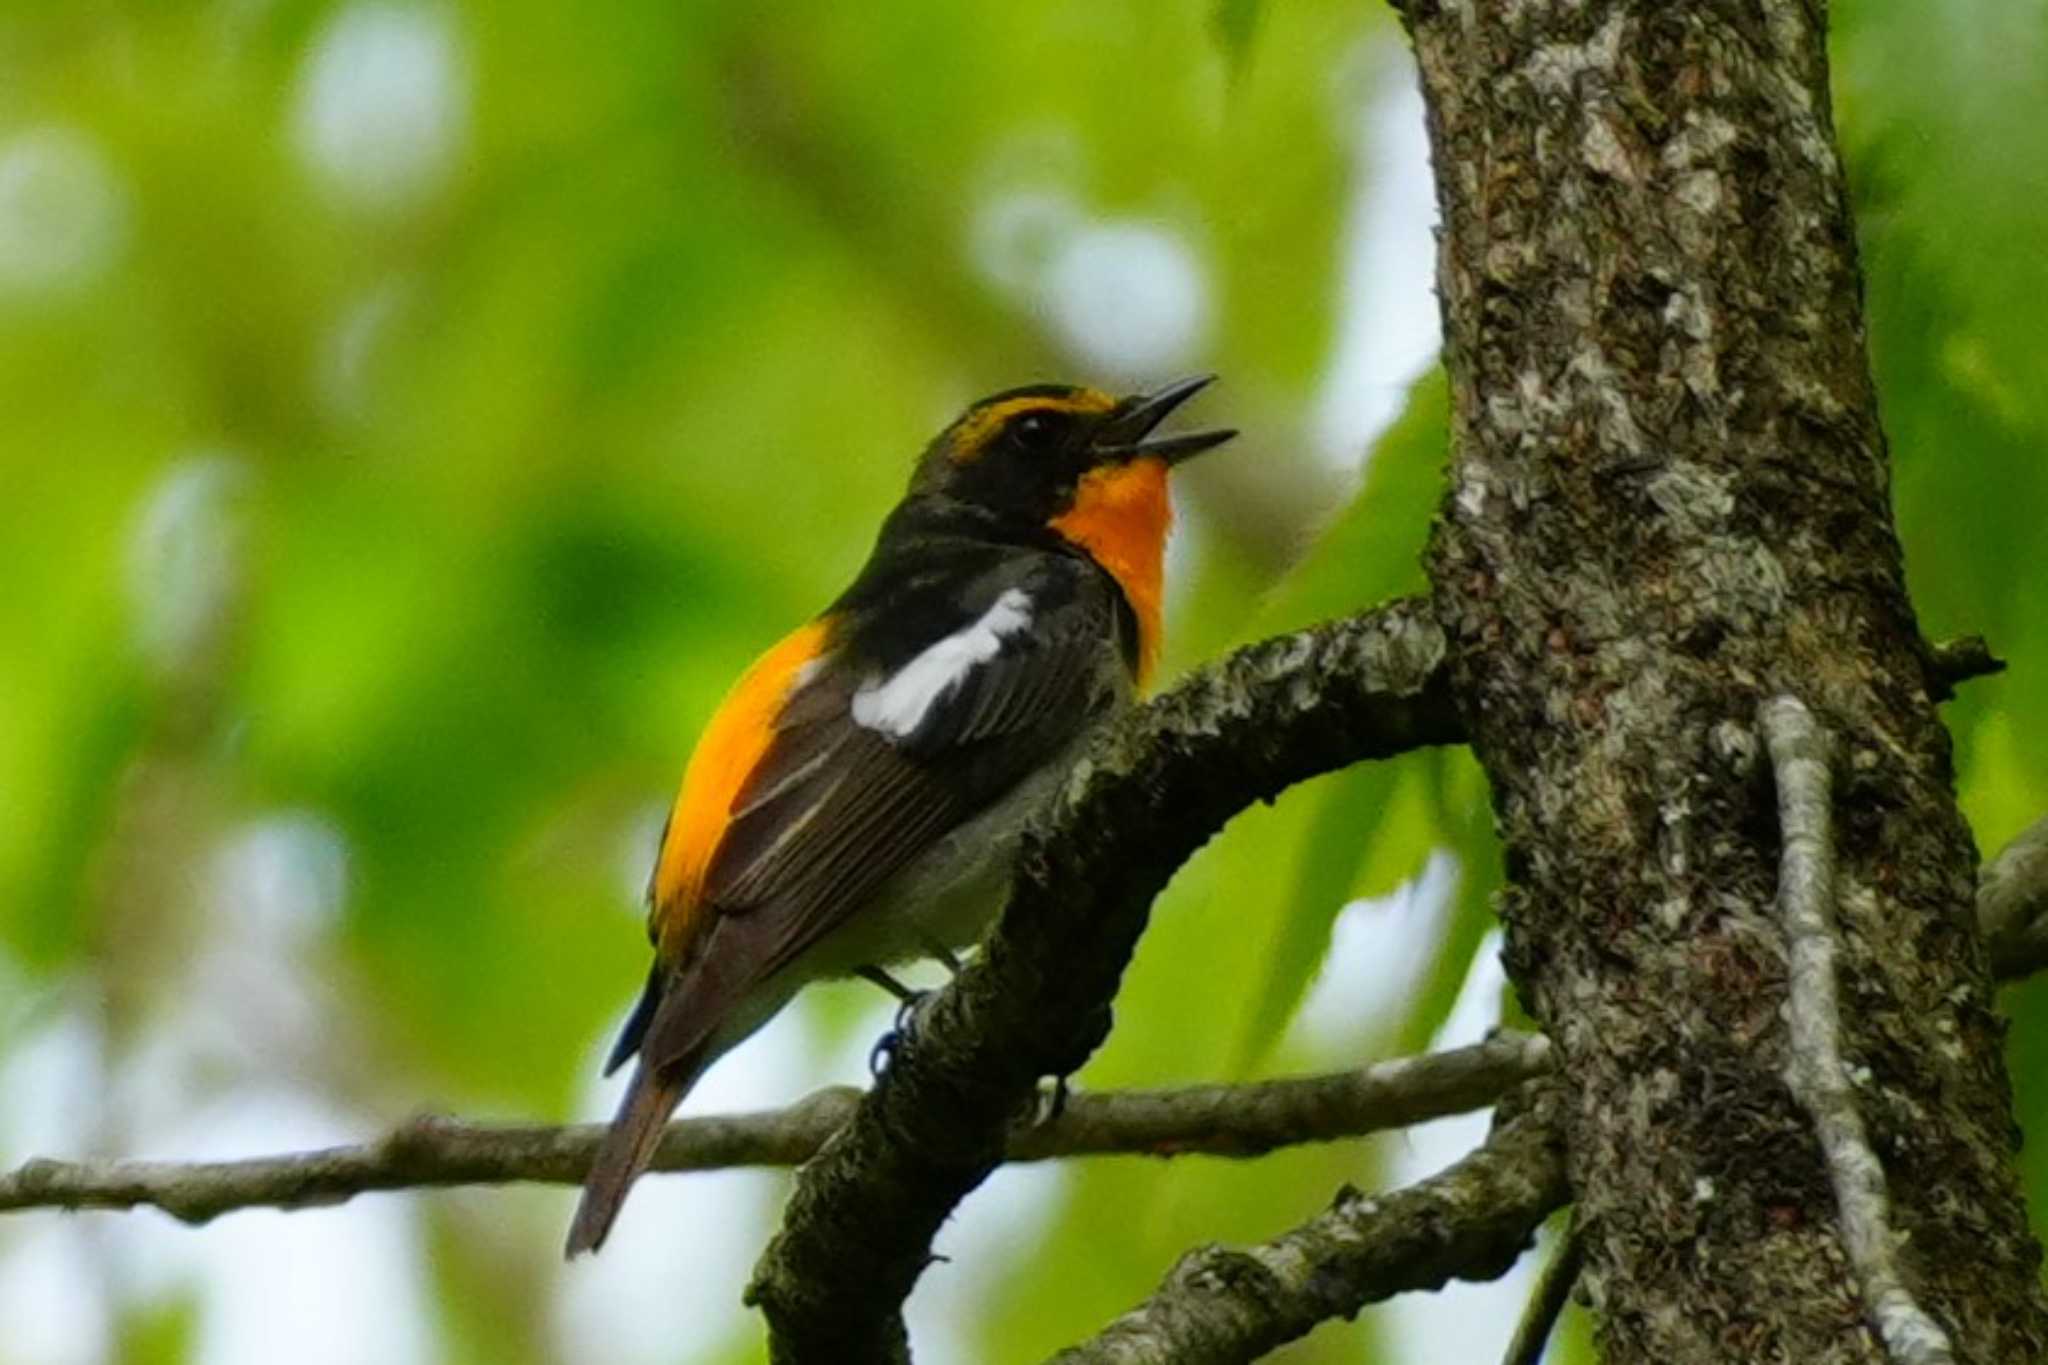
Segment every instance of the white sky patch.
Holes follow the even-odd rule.
[[[0,1241],[0,1323],[5,1323],[4,1359],[41,1365],[94,1365],[112,1358],[110,1317],[88,1240],[74,1220],[60,1222],[48,1215],[27,1215],[38,1223],[25,1234]]]
[[[1386,1022],[1408,1006],[1414,979],[1445,933],[1458,875],[1456,859],[1440,850],[1418,878],[1384,899],[1354,902],[1340,914],[1324,964],[1292,1026],[1295,1037],[1334,1064],[1357,1057],[1361,1040],[1386,1035]],[[1505,1278],[1486,1285],[1453,1283],[1437,1294],[1402,1296],[1377,1309],[1387,1335],[1390,1360],[1497,1360],[1525,1303],[1536,1259],[1527,1255]],[[1487,1135],[1489,1111],[1419,1125],[1394,1135],[1383,1187],[1399,1189],[1442,1170],[1476,1147]],[[1477,1042],[1498,1025],[1506,978],[1500,959],[1501,934],[1494,928],[1481,943],[1451,1011],[1430,1045],[1432,1051]]]
[[[1141,384],[1176,375],[1195,365],[1212,340],[1216,315],[1212,275],[1197,239],[1173,221],[1177,214],[1114,217],[1094,214],[1073,187],[1088,180],[1086,148],[1070,127],[1040,125],[1021,129],[995,146],[979,176],[967,230],[966,255],[977,272],[1014,305],[1036,317],[1079,367],[1103,384]]]
[[[128,237],[128,191],[97,142],[78,129],[56,124],[24,128],[0,140],[0,296],[51,293],[84,287],[103,276],[118,259]]]
[[[312,812],[286,810],[249,821],[226,833],[207,862],[199,897],[210,921],[199,950],[134,1050],[109,1073],[89,1003],[60,1013],[12,1051],[0,1081],[11,1102],[0,1115],[0,1165],[33,1153],[198,1159],[318,1146],[364,1136],[365,1125],[306,1088],[274,1082],[319,1044],[335,1010],[304,962],[304,949],[324,936],[346,892],[346,846],[333,823]],[[37,1232],[38,1214],[20,1221],[37,1268],[26,1280],[8,1262],[16,1243],[0,1227],[0,1321],[27,1321],[8,1307],[29,1292],[40,1305],[33,1317],[63,1322],[74,1338],[29,1342],[24,1360],[104,1360],[104,1336],[115,1310],[189,1295],[198,1306],[196,1356],[212,1365],[253,1365],[285,1358],[336,1365],[370,1359],[402,1365],[434,1359],[436,1346],[413,1204],[373,1198],[333,1211],[235,1213],[197,1232],[152,1211],[62,1219],[47,1238]]]
[[[315,36],[299,75],[292,130],[299,154],[327,190],[350,207],[388,214],[409,209],[428,197],[448,175],[466,137],[471,92],[465,50],[448,11],[440,8],[372,2],[341,8]]]
[[[199,1306],[196,1357],[214,1365],[266,1365],[277,1360],[339,1365],[368,1360],[405,1365],[434,1359],[418,1231],[406,1200],[365,1199],[338,1211],[237,1213],[196,1232],[154,1211],[61,1217],[30,1213],[0,1225],[0,1322],[6,1322],[6,1359],[61,1365],[106,1360],[114,1304],[156,1303],[177,1292],[194,1294]],[[100,1040],[85,1011],[67,1011],[15,1047],[0,1072],[0,1090],[10,1101],[0,1112],[0,1165],[13,1165],[32,1153],[71,1156],[106,1152],[112,1125],[147,1134],[145,1145],[125,1154],[190,1160],[319,1146],[360,1136],[362,1128],[301,1089],[241,1087],[204,1108],[162,1106],[147,1115],[111,1099],[123,1084],[103,1079]],[[120,1125],[117,1110],[149,1121]]]
[[[1032,188],[1000,191],[982,201],[970,227],[970,257],[978,269],[1003,292],[1018,300],[1029,296],[1062,247],[1080,228],[1085,218],[1079,205],[1064,190]]]
[[[561,1360],[581,1365],[686,1365],[726,1359],[733,1343],[758,1333],[758,1321],[738,1308],[747,1277],[773,1229],[786,1189],[786,1176],[770,1171],[738,1170],[684,1175],[650,1175],[637,1182],[602,1252],[569,1263],[558,1282],[551,1327]],[[677,1111],[683,1115],[769,1109],[787,1105],[823,1083],[865,1079],[842,1058],[820,1055],[806,1000],[801,998],[711,1067]],[[631,1068],[595,1083],[578,1112],[610,1119],[627,1082]],[[612,1039],[600,1038],[585,1065],[594,1078]],[[566,1231],[572,1202],[564,1197],[560,1227]],[[871,1036],[861,1040],[862,1058]]]
[[[1353,901],[1340,912],[1333,926],[1330,947],[1291,1027],[1296,1037],[1321,1054],[1334,1058],[1355,1057],[1360,1040],[1386,1034],[1388,1022],[1409,999],[1416,979],[1445,933],[1458,874],[1456,858],[1440,850],[1433,854],[1420,875],[1386,897]]]
[[[145,654],[160,668],[173,670],[201,663],[221,640],[242,585],[246,532],[240,503],[251,479],[246,460],[228,451],[201,448],[179,457],[146,497],[129,549],[128,578],[137,636]]]
[[[5,1219],[0,1225],[0,1358],[58,1365],[87,1365],[108,1358],[111,1312],[86,1225],[77,1217],[30,1212]],[[86,1011],[66,1008],[14,1040],[0,1071],[0,1160],[0,1169],[10,1168],[33,1155],[70,1156],[89,1151],[102,1093],[101,1040]]]
[[[207,863],[201,891],[208,920],[179,989],[165,994],[165,1005],[129,1053],[120,1059],[106,1102],[129,1131],[152,1134],[191,1122],[196,1109],[271,1087],[279,1077],[310,1074],[333,1046],[329,1033],[343,1004],[317,956],[343,911],[349,887],[349,845],[333,820],[314,810],[284,809],[249,820],[223,834]],[[252,1134],[248,1142],[260,1146],[266,1138]]]
[[[396,277],[379,282],[350,301],[328,328],[315,361],[314,385],[330,415],[342,418],[363,418],[373,411],[377,351],[403,313],[410,293],[406,284]]]
[[[111,1131],[150,1138],[189,1127],[203,1111],[273,1087],[280,1077],[310,1077],[331,1049],[333,1021],[342,1008],[335,985],[320,968],[318,954],[341,913],[348,891],[348,841],[331,819],[313,810],[281,809],[228,829],[214,845],[199,882],[200,902],[207,917],[174,987],[167,985],[149,1025],[117,1060],[97,1105]],[[267,1149],[271,1136],[259,1131],[244,1135],[241,1154]]]
[[[340,914],[348,887],[348,844],[339,829],[325,816],[306,810],[287,810],[247,822],[232,832],[216,847],[207,884],[212,912],[235,921],[232,933],[258,936],[281,951],[295,949],[329,929]]]
[[[906,1318],[918,1361],[940,1365],[974,1365],[983,1358],[977,1343],[990,1304],[1001,1301],[1017,1277],[1031,1272],[1031,1262],[1051,1225],[1064,1208],[1067,1165],[1055,1161],[1001,1166],[961,1204],[935,1240],[934,1251],[948,1258],[927,1268],[906,1306]]]
[[[118,1276],[130,1296],[146,1301],[180,1290],[195,1291],[200,1302],[194,1358],[212,1365],[265,1365],[282,1359],[305,1365],[412,1365],[438,1359],[416,1203],[405,1198],[365,1197],[332,1210],[237,1212],[196,1231],[150,1211],[125,1215],[118,1240],[108,1241]],[[245,1087],[151,1137],[149,1154],[200,1160],[314,1148],[364,1137],[364,1125],[300,1088]]]
[[[0,1167],[10,1166],[34,1154],[55,1156],[76,1154],[87,1149],[93,1124],[98,1115],[104,1080],[100,1060],[103,1041],[85,1009],[65,1009],[18,1038],[13,1038],[0,1069],[0,1093],[8,1099],[0,1108]],[[0,1224],[0,1244],[4,1244],[9,1224]]]
[[[1003,640],[1030,627],[1033,603],[1021,589],[1006,589],[977,621],[929,646],[888,679],[866,683],[854,695],[850,709],[857,725],[900,738],[916,733],[932,707],[955,690],[973,670],[997,656]]]
[[[1434,289],[1436,250],[1432,229],[1437,217],[1420,93],[1406,52],[1375,42],[1354,60],[1374,65],[1370,81],[1343,81],[1344,91],[1360,85],[1374,93],[1367,105],[1357,112],[1352,194],[1339,293],[1337,342],[1309,426],[1325,458],[1339,467],[1354,467],[1383,429],[1399,415],[1409,385],[1435,358],[1441,346],[1440,318]]]
[[[1160,222],[1125,219],[1096,222],[1069,233],[1052,252],[1036,289],[1037,303],[1061,342],[1090,373],[1148,378],[1188,368],[1206,348],[1211,332],[1213,311],[1208,270],[1187,236]]]
[[[1483,1284],[1452,1281],[1440,1293],[1398,1296],[1379,1310],[1391,1359],[1498,1360],[1528,1297],[1536,1268],[1551,1249],[1546,1242],[1498,1280]],[[1408,1130],[1388,1161],[1388,1188],[1399,1188],[1430,1176],[1460,1159],[1484,1140],[1492,1118],[1488,1110],[1423,1124]],[[1498,1024],[1506,977],[1500,958],[1501,934],[1496,927],[1482,941],[1451,1012],[1430,1045],[1435,1050],[1480,1042]]]

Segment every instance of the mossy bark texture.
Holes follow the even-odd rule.
[[[1779,835],[1753,720],[1761,699],[1785,691],[1805,701],[1839,739],[1835,816],[1844,1041],[1872,1141],[1888,1172],[1908,1286],[1970,1361],[2048,1359],[2048,1307],[2011,1157],[2017,1140],[1985,953],[1970,928],[1975,851],[1952,795],[1950,749],[1893,533],[1885,446],[1866,360],[1854,237],[1830,111],[1823,8],[1809,0],[1412,0],[1403,11],[1420,62],[1443,223],[1439,277],[1454,405],[1450,481],[1429,558],[1465,728],[1491,778],[1512,888],[1502,902],[1513,980],[1560,1050],[1570,1177],[1605,1354],[1619,1362],[1880,1362],[1840,1246],[1833,1195],[1812,1130],[1786,1089],[1786,950],[1773,913]]]

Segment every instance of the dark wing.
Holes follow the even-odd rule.
[[[706,875],[702,896],[712,921],[697,950],[662,987],[643,1045],[644,1061],[655,1068],[688,1056],[747,993],[816,943],[947,831],[975,814],[1064,748],[1106,710],[1120,685],[1122,616],[1114,588],[1094,567],[1057,555],[1034,556],[1020,567],[1013,554],[961,588],[956,578],[939,603],[936,585],[846,623],[839,650],[786,701],[767,752],[741,789]]]

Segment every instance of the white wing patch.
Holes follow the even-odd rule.
[[[899,739],[915,734],[932,707],[954,691],[973,670],[996,656],[1004,639],[1030,627],[1032,602],[1022,589],[1006,589],[978,620],[929,646],[887,679],[870,679],[853,694],[850,713],[857,724]]]

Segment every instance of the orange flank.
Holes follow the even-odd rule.
[[[1156,661],[1162,635],[1163,550],[1171,519],[1166,463],[1155,457],[1142,457],[1126,463],[1096,467],[1082,477],[1071,508],[1049,524],[1067,540],[1085,549],[1117,582],[1137,618],[1140,638],[1137,683],[1143,688]]]
[[[1078,389],[1064,396],[1027,395],[987,404],[971,410],[954,428],[952,443],[955,461],[970,461],[980,454],[988,442],[1012,418],[1026,412],[1037,411],[1097,415],[1109,413],[1116,405],[1116,400],[1109,395],[1093,389]]]
[[[738,680],[704,729],[688,763],[657,862],[651,898],[657,953],[664,961],[677,962],[701,927],[698,900],[711,862],[726,829],[734,801],[772,742],[776,717],[804,666],[820,656],[828,645],[828,624],[820,619],[797,629],[761,656]]]

